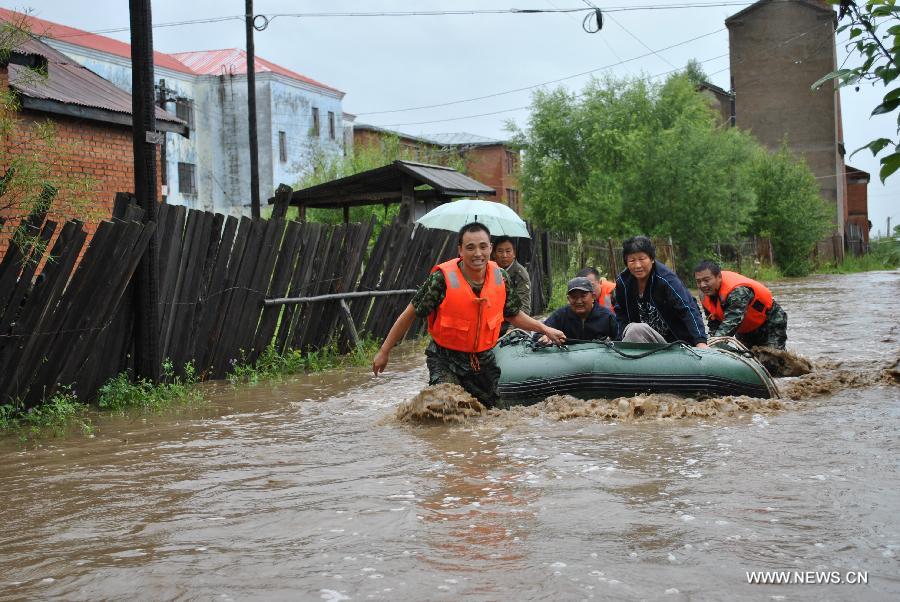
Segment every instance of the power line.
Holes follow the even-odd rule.
[[[526,105],[507,109],[472,115],[417,122],[389,124],[380,127],[395,127],[413,125],[420,125],[453,121],[489,116],[517,111],[532,108],[532,105]],[[665,76],[681,70],[681,68],[675,68],[670,70],[647,77],[647,79],[653,79]],[[728,52],[699,62],[702,64],[728,56]],[[574,98],[579,98],[585,95],[582,93],[577,93]]]
[[[675,65],[656,51],[652,49],[642,40],[628,29],[618,20],[611,15],[608,17],[627,34],[645,48],[650,51],[658,58],[667,64],[671,67],[675,68]]]
[[[383,114],[405,112],[442,107],[482,100],[534,89],[547,85],[558,83],[608,69],[654,55],[653,51],[644,54],[586,71],[531,85],[481,96],[427,105],[397,109],[355,113],[359,116],[364,116]],[[670,49],[688,44],[697,40],[717,34],[726,30],[721,28],[660,49],[654,52],[662,52]]]
[[[455,16],[493,14],[503,14],[520,15],[587,12],[595,9],[578,8],[530,9],[484,9],[380,12],[331,12],[309,13],[276,13],[269,16],[261,15],[267,23],[279,17],[294,18],[368,18],[391,17],[444,16]],[[746,6],[753,3],[748,0],[719,2],[687,2],[671,4],[645,5],[630,5],[614,6],[601,9],[606,13],[644,11],[695,9],[737,6]],[[245,14],[157,23],[153,25],[153,29],[190,25],[218,23],[233,20],[244,21]],[[60,39],[131,31],[129,27],[116,27],[55,36]]]

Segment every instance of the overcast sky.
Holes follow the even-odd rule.
[[[594,35],[582,31],[583,13],[413,16],[403,17],[308,17],[276,16],[255,38],[257,55],[346,92],[343,110],[358,115],[357,120],[414,134],[463,131],[495,138],[507,137],[504,126],[508,119],[526,125],[531,91],[527,90],[452,105],[411,111],[385,112],[478,97],[534,85],[589,71],[622,75],[657,75],[682,67],[691,57],[700,60],[713,83],[729,89],[728,39],[723,20],[749,4],[674,10],[615,11],[617,7],[675,4],[678,0],[593,0],[607,11],[603,29]],[[238,20],[159,27],[165,23],[243,15],[244,0],[157,0],[153,1],[154,48],[166,52],[245,47],[244,21]],[[254,0],[254,13],[270,16],[291,13],[580,8],[586,5],[578,0]],[[90,31],[129,27],[128,3],[123,0],[0,0],[2,7],[19,10],[30,8],[37,17]],[[868,118],[872,108],[880,102],[883,89],[865,87],[859,92],[842,90],[845,143],[849,153],[874,138],[894,135],[894,117]],[[884,230],[888,215],[893,225],[900,223],[900,171],[883,187],[878,178],[878,163],[866,150],[852,157],[850,163],[873,174],[869,190],[869,211],[874,234]],[[585,75],[556,83],[578,91],[591,76]],[[104,34],[127,42],[130,34],[126,31]],[[667,50],[660,50],[705,34],[712,34]],[[690,3],[708,3],[715,0],[686,0]]]

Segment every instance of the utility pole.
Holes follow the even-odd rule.
[[[167,151],[166,136],[163,132],[160,144],[159,158],[160,172],[160,182],[162,187],[161,202],[165,203],[167,199],[168,189],[167,166]],[[166,79],[160,79],[158,86],[158,106],[166,111],[166,105],[169,99],[168,96],[169,91],[166,86]]]
[[[260,206],[259,183],[256,102],[255,74],[254,27],[253,0],[245,0],[246,51],[247,61],[248,111],[251,193],[251,214],[254,219],[260,218]]]
[[[160,135],[156,130],[153,68],[152,18],[150,0],[129,0],[131,40],[132,80],[132,117],[135,184],[134,192],[139,206],[144,210],[143,223],[157,220],[157,163],[156,149]],[[151,239],[136,272],[134,341],[135,345],[135,371],[137,376],[156,382],[160,375],[158,284],[158,244],[155,234]]]

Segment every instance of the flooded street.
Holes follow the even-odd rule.
[[[209,385],[209,404],[164,413],[104,419],[91,439],[76,435],[24,447],[12,438],[0,442],[0,599],[261,599],[360,600],[541,599],[712,600],[899,599],[900,591],[900,387],[876,376],[897,360],[900,349],[900,271],[841,276],[818,276],[773,286],[776,297],[789,314],[789,348],[834,371],[871,376],[869,385],[825,378],[779,410],[688,419],[614,421],[591,417],[564,419],[552,412],[513,410],[455,425],[414,425],[392,419],[397,404],[414,396],[427,382],[423,352],[412,345],[396,353],[388,372],[376,380],[365,367],[254,386]],[[868,585],[749,585],[747,571],[867,571]]]

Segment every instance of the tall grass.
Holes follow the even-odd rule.
[[[88,406],[80,401],[70,388],[65,387],[39,405],[25,410],[19,401],[0,406],[0,434],[15,433],[21,439],[26,440],[31,436],[36,436],[46,432],[61,436],[70,426],[77,426],[84,434],[91,434],[93,430],[92,422],[87,415]]]
[[[340,354],[337,344],[333,342],[327,346],[315,351],[288,350],[280,353],[272,343],[262,352],[256,362],[252,364],[244,360],[234,362],[228,377],[232,383],[254,383],[306,372],[316,372],[348,366],[359,366],[368,364],[380,346],[380,342],[366,336],[347,354]]]
[[[859,256],[847,255],[842,262],[825,264],[819,267],[815,272],[829,274],[842,274],[895,269],[900,267],[900,241],[893,238],[883,238],[871,240],[869,253]]]

